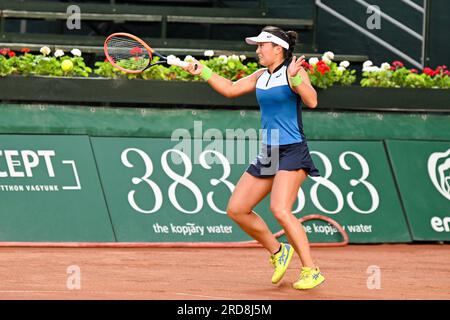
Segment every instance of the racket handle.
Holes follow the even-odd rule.
[[[190,64],[186,63],[188,62],[182,61],[180,59],[173,56],[168,56],[167,58],[167,62],[169,65],[173,65],[178,66],[184,68],[188,66]]]

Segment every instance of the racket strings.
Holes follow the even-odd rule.
[[[151,61],[151,56],[147,49],[139,42],[133,39],[122,36],[114,36],[109,39],[107,43],[107,48],[108,54],[115,64],[125,69],[134,71],[141,70],[145,69]]]

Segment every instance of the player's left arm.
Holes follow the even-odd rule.
[[[298,59],[294,56],[288,68],[288,73],[289,83],[292,89],[300,95],[303,102],[306,105],[310,108],[316,108],[318,103],[317,97],[317,93],[311,84],[308,74],[302,66],[302,64],[304,61],[304,56],[302,56]]]

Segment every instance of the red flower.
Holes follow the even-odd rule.
[[[22,53],[26,53],[30,52],[30,49],[29,48],[23,48],[20,50]]]
[[[313,73],[314,73],[314,67],[309,64],[308,62],[304,61],[302,64],[302,66],[306,69],[304,70],[309,69],[310,72]]]
[[[241,70],[237,73],[236,78],[236,79],[240,79],[244,77],[245,75],[245,71]]]
[[[7,55],[10,51],[10,49],[8,48],[4,48],[0,50],[0,54],[3,55]]]
[[[131,55],[137,55],[142,54],[143,51],[142,48],[138,47],[135,47],[131,49],[130,52]]]
[[[432,69],[427,67],[423,69],[423,73],[424,73],[432,77],[433,76],[435,75],[435,71]]]
[[[395,61],[391,64],[393,65],[395,69],[402,68],[404,67],[404,64],[400,61]]]
[[[443,73],[444,75],[447,68],[448,67],[444,65],[442,66],[438,66],[435,71],[435,75],[440,74],[442,75]]]
[[[410,72],[413,73],[418,73],[418,70],[416,69],[411,69]]]
[[[9,51],[8,54],[9,57],[11,58],[15,56],[16,55],[14,51]]]
[[[444,73],[444,75],[450,75],[450,72],[447,70],[445,70]]]
[[[328,72],[330,71],[330,67],[322,60],[317,63],[317,68],[318,72],[322,74],[323,75]]]

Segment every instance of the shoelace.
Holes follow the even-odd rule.
[[[307,270],[302,270],[300,275],[300,279],[305,279],[311,276],[312,269],[311,271]]]
[[[269,260],[270,262],[273,266],[276,266],[276,260],[277,260],[275,256],[272,256],[272,258],[271,256]]]
[[[278,259],[278,263],[281,264],[282,264],[284,259],[285,259],[286,255],[283,250],[279,258]]]
[[[283,261],[283,260],[285,257],[284,253],[283,255],[282,255],[278,258],[275,257],[277,256],[271,256],[269,260],[271,264],[275,266],[277,265],[277,260],[280,265],[281,265]]]

